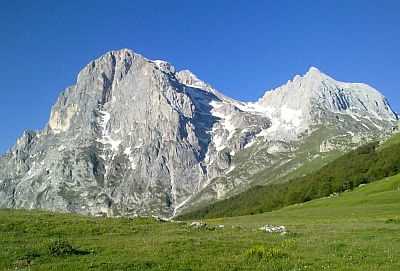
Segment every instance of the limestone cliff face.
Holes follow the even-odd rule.
[[[199,127],[195,120],[197,113],[193,102],[185,91],[184,87],[174,76],[175,72],[173,67],[167,63],[150,61],[128,50],[115,51],[111,52],[90,63],[79,73],[76,85],[63,92],[52,109],[49,123],[44,131],[27,132],[11,150],[1,158],[1,204],[8,207],[39,208],[61,211],[70,211],[90,214],[105,213],[109,215],[140,214],[156,213],[169,216],[176,205],[198,189],[200,183],[206,174],[198,162],[204,158],[211,137],[204,132],[211,127]],[[214,119],[210,116],[207,124],[212,126]]]
[[[164,61],[149,60],[127,49],[110,52],[90,63],[79,73],[76,84],[66,89],[59,97],[51,111],[49,122],[42,131],[26,131],[15,145],[0,158],[0,206],[5,207],[74,212],[93,215],[159,215],[169,217],[188,206],[236,192],[252,184],[247,177],[274,163],[276,153],[285,153],[280,159],[291,159],[287,154],[289,141],[298,141],[299,135],[316,123],[308,121],[311,115],[296,114],[297,110],[309,110],[294,108],[289,98],[298,89],[293,86],[267,94],[257,103],[241,103],[223,95],[189,71],[176,72],[172,65]],[[388,105],[376,91],[376,96],[365,94],[366,85],[351,85],[353,90],[359,92],[359,103],[342,99],[344,103],[330,113],[346,115],[349,126],[361,117],[365,121],[358,124],[370,132],[382,132],[390,130],[397,118]],[[236,156],[256,146],[264,151],[245,156],[247,162],[240,162]],[[308,75],[309,87],[305,87],[302,82],[292,81],[307,89],[320,79],[320,75]],[[329,101],[330,96],[317,104],[322,108],[328,108],[324,101]],[[322,150],[333,146],[321,141]],[[312,95],[305,93],[304,101],[312,100]],[[363,109],[368,101],[372,108]],[[297,129],[285,129],[291,125]],[[237,174],[246,171],[247,175]]]

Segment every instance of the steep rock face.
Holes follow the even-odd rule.
[[[351,141],[355,145],[372,135],[389,133],[398,120],[384,97],[377,91],[363,84],[340,83],[313,68],[303,77],[297,76],[285,85],[268,93],[256,103],[242,103],[225,96],[187,70],[177,72],[169,62],[149,60],[127,49],[110,52],[90,63],[79,73],[76,84],[66,89],[59,97],[51,111],[49,122],[42,131],[26,131],[16,144],[0,158],[0,206],[4,207],[76,212],[94,215],[160,215],[169,217],[182,210],[206,201],[222,198],[238,192],[252,185],[272,181],[299,167],[304,160],[318,159],[318,155],[340,148],[351,147]],[[325,131],[329,125],[330,132]]]
[[[170,215],[175,205],[188,195],[196,191],[205,174],[198,162],[204,158],[211,137],[205,133],[216,120],[210,115],[200,128],[194,120],[198,113],[191,99],[184,91],[184,86],[176,80],[174,68],[169,63],[158,61],[150,61],[128,50],[123,50],[116,52],[111,52],[88,64],[78,75],[77,84],[63,92],[52,109],[48,125],[44,131],[27,133],[23,137],[2,159],[1,164],[10,170],[1,170],[1,205],[9,207],[38,208],[94,214],[103,213],[110,215],[152,213]]]
[[[228,141],[232,131],[227,128],[220,114],[214,113],[213,103],[219,103],[218,112],[236,112],[235,101],[224,96],[202,81],[189,71],[176,72],[172,65],[163,61],[151,61],[129,50],[121,50],[108,53],[87,65],[79,74],[75,85],[66,89],[59,97],[51,112],[48,124],[44,130],[28,132],[0,160],[0,204],[5,207],[32,208],[93,214],[121,215],[142,214],[172,215],[177,207],[208,183],[210,179],[224,174],[232,164],[229,153],[212,151]],[[246,122],[243,117],[235,116],[237,122]]]

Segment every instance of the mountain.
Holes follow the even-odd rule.
[[[391,109],[385,97],[376,90],[367,85],[358,83],[347,83],[339,82],[322,73],[317,68],[311,67],[304,77],[297,76],[285,85],[274,90],[268,92],[259,100],[257,104],[268,109],[269,116],[276,120],[275,130],[298,130],[303,131],[308,128],[310,124],[316,124],[321,123],[325,120],[334,118],[338,119],[343,118],[343,122],[352,122],[345,117],[351,117],[357,121],[362,117],[368,122],[360,122],[361,127],[357,127],[356,132],[360,129],[371,130],[371,125],[378,129],[382,130],[390,128],[390,120],[394,120],[398,117]]]
[[[272,182],[287,181],[295,177],[304,175],[318,169],[344,152],[373,140],[384,140],[387,135],[398,128],[398,116],[393,112],[384,96],[371,87],[360,83],[346,83],[337,81],[326,75],[317,69],[313,67],[303,76],[296,76],[284,85],[268,92],[255,103],[235,104],[241,111],[253,115],[259,115],[269,118],[270,124],[266,127],[260,127],[245,145],[240,148],[232,158],[233,165],[227,174],[214,178],[210,184],[194,195],[183,207],[191,209],[200,205],[229,197],[256,185],[262,185]],[[248,132],[247,128],[238,126],[234,136]]]
[[[319,167],[343,151],[353,148],[374,137],[387,137],[397,126],[397,116],[380,93],[367,85],[338,82],[314,68],[310,69],[304,77],[297,76],[282,87],[266,92],[265,96],[255,103],[239,102],[222,94],[187,70],[177,72],[169,62],[148,59],[127,49],[112,51],[89,63],[78,75],[76,84],[62,92],[52,109],[48,123],[42,131],[26,131],[13,147],[0,157],[0,206],[5,207],[74,212],[93,215],[157,215],[170,217],[185,209],[232,195],[256,184],[272,182]]]

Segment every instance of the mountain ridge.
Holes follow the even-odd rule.
[[[271,109],[270,102],[262,98],[260,102],[250,103],[240,102],[223,95],[188,70],[177,72],[171,64],[165,61],[148,59],[127,49],[111,51],[86,65],[78,74],[76,84],[63,91],[52,108],[48,124],[43,130],[26,132],[9,151],[0,157],[0,206],[6,207],[76,212],[95,215],[131,215],[154,214],[168,217],[177,213],[187,206],[195,205],[199,202],[216,199],[241,190],[254,184],[250,177],[261,170],[273,169],[299,155],[295,152],[302,144],[302,138],[319,129],[314,126],[330,123],[337,128],[331,135],[338,138],[342,128],[350,137],[343,146],[358,144],[373,134],[380,133],[384,136],[390,133],[398,118],[390,115],[390,106],[382,107],[381,117],[357,104],[356,118],[346,112],[328,112],[313,105],[309,119],[295,112],[296,108],[289,104],[282,118],[282,102],[279,116]],[[317,145],[325,144],[325,148],[338,148],[329,142],[330,138],[323,138]],[[310,68],[309,75],[318,73],[316,68]],[[246,163],[237,160],[244,155]],[[363,127],[353,127],[355,123],[361,123]],[[374,101],[385,105],[384,99]],[[276,101],[286,101],[281,96]],[[239,168],[246,165],[246,171]],[[300,76],[292,81],[301,80]]]

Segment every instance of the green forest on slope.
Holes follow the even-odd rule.
[[[379,142],[373,142],[362,146],[340,157],[316,171],[301,177],[298,177],[283,183],[278,183],[261,186],[255,186],[235,196],[216,202],[212,204],[200,207],[192,211],[178,216],[177,219],[194,219],[236,216],[266,212],[278,209],[289,205],[302,203],[315,199],[330,196],[334,196],[346,190],[390,176],[397,175],[400,171],[400,151],[399,134],[390,140],[379,149]]]

